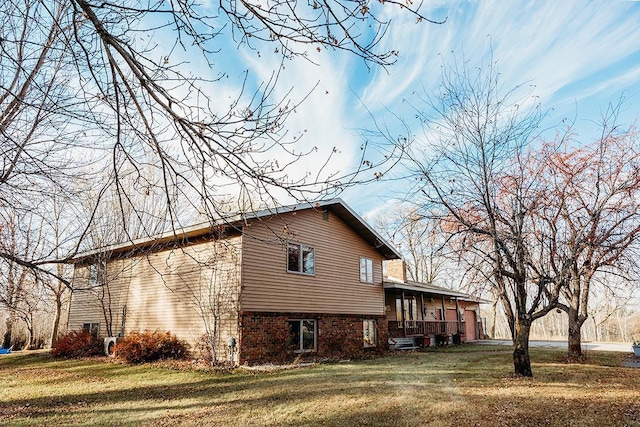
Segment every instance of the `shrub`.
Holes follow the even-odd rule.
[[[437,334],[435,337],[437,346],[444,346],[448,345],[449,341],[449,339],[448,335],[444,334]]]
[[[133,332],[118,341],[115,347],[115,357],[130,363],[141,363],[167,359],[181,359],[188,356],[187,344],[180,340],[174,335],[169,332],[154,332],[146,331],[144,332]]]
[[[55,346],[51,349],[50,354],[55,357],[66,358],[76,358],[96,356],[103,354],[103,343],[97,335],[83,329],[79,331],[71,331],[60,337]]]
[[[452,335],[452,341],[454,345],[458,345],[462,343],[461,336],[462,335],[458,333]]]
[[[196,350],[197,354],[202,361],[209,365],[213,365],[214,359],[209,339],[209,335],[205,333],[205,334],[201,335],[198,340],[196,344]]]

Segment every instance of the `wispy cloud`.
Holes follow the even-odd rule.
[[[415,24],[408,17],[400,15],[393,16],[394,22],[387,46],[396,46],[401,55],[397,65],[388,73],[376,72],[362,97],[370,108],[396,105],[399,98],[410,96],[411,91],[423,87],[431,91],[437,86],[440,74],[440,65],[464,58],[475,64],[492,56],[498,61],[503,83],[508,87],[531,81],[543,102],[553,104],[557,93],[576,82],[585,80],[640,50],[639,37],[640,7],[639,3],[577,0],[564,2],[546,1],[518,2],[513,1],[449,2],[448,19],[444,25]],[[600,77],[604,81],[611,79],[612,84],[597,85],[603,89],[616,92],[616,82],[621,83],[620,75],[628,74],[626,70],[610,68],[608,74]],[[594,94],[593,87],[572,86],[574,99],[583,99],[587,93]],[[627,79],[626,84],[638,84]]]
[[[259,57],[250,52],[245,55],[244,60],[251,72],[252,78],[258,81],[265,81],[271,77],[274,69],[281,69],[274,95],[275,99],[290,101],[290,105],[300,104],[287,119],[286,126],[289,136],[301,135],[294,148],[297,153],[306,152],[312,153],[297,161],[290,169],[292,176],[307,176],[322,181],[328,178],[342,175],[353,169],[360,146],[360,137],[354,130],[356,126],[356,119],[349,111],[351,93],[347,69],[350,63],[333,60],[331,52],[321,51],[308,52],[309,60],[299,58],[292,61],[286,60],[281,67],[278,55],[263,55]]]
[[[602,109],[626,90],[636,100],[640,95],[640,2],[589,0],[537,0],[524,2],[512,0],[434,0],[425,3],[424,15],[437,19],[448,18],[445,24],[416,23],[415,17],[387,4],[379,4],[384,18],[392,20],[389,31],[380,48],[399,51],[398,63],[386,70],[374,67],[369,71],[357,57],[309,47],[312,62],[301,59],[285,62],[273,97],[294,101],[306,100],[289,118],[286,125],[290,134],[300,133],[304,136],[295,146],[296,152],[318,149],[291,168],[291,173],[299,176],[316,173],[335,147],[338,151],[324,172],[343,172],[357,167],[362,139],[355,129],[373,128],[369,112],[380,118],[387,110],[403,116],[412,114],[402,99],[411,99],[414,91],[436,94],[443,67],[455,60],[467,60],[474,66],[493,57],[498,63],[502,82],[507,89],[522,83],[532,84],[545,109],[551,109],[558,117],[575,114],[577,104],[581,113],[591,114],[593,108]],[[279,55],[264,51],[259,55],[254,51],[234,46],[218,57],[218,64],[233,79],[247,69],[253,86],[270,79],[274,69],[280,69]],[[389,196],[388,185],[381,184],[346,193],[350,203],[360,210]],[[223,101],[239,91],[237,80],[225,88],[219,86],[214,98]],[[392,186],[397,193],[398,183]]]

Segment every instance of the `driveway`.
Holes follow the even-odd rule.
[[[594,342],[582,342],[582,349],[586,351],[605,351],[627,353],[632,353],[631,343]],[[567,349],[567,341],[540,341],[532,340],[528,342],[530,347],[543,347]],[[512,346],[512,342],[507,340],[477,340],[471,342],[478,344]]]

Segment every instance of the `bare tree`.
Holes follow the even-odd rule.
[[[195,310],[201,319],[205,332],[205,336],[212,358],[211,363],[215,365],[223,361],[233,362],[235,348],[228,346],[227,339],[238,340],[237,330],[241,289],[240,282],[240,244],[232,239],[223,239],[220,234],[217,239],[209,244],[203,258],[200,254],[189,254],[196,263],[195,273],[198,277],[182,283],[189,300],[185,302],[189,309]]]
[[[29,218],[33,225],[46,226],[49,202],[53,193],[61,198],[74,196],[74,183],[82,179],[81,169],[93,162],[89,147],[83,147],[81,142],[86,130],[81,124],[88,122],[86,112],[76,107],[78,101],[76,92],[69,83],[68,39],[73,29],[65,19],[70,10],[68,4],[61,2],[26,1],[22,2],[6,1],[0,7],[0,213]],[[57,274],[55,269],[50,269],[46,265],[57,258],[42,256],[44,252],[14,252],[5,246],[0,252],[0,258],[9,264],[29,269],[39,278]],[[83,159],[83,164],[73,159],[74,155]],[[58,277],[68,285],[65,277]]]
[[[0,209],[10,206],[33,213],[49,193],[73,196],[78,182],[91,182],[106,167],[123,210],[132,209],[142,220],[147,206],[137,204],[135,193],[149,191],[163,195],[164,216],[172,227],[181,226],[180,209],[189,205],[193,214],[218,219],[230,197],[240,201],[255,199],[268,203],[283,195],[297,199],[343,189],[364,168],[371,170],[362,180],[376,179],[383,167],[365,156],[354,171],[334,171],[329,164],[337,149],[312,173],[294,173],[294,164],[316,149],[301,147],[299,134],[288,134],[285,121],[302,100],[273,97],[280,72],[276,69],[269,81],[255,83],[246,72],[229,99],[218,97],[229,76],[217,59],[225,42],[233,41],[247,49],[276,51],[283,59],[308,58],[307,50],[337,49],[360,56],[368,65],[392,65],[398,52],[377,50],[389,24],[379,18],[388,7],[400,8],[415,16],[418,21],[428,21],[418,7],[394,1],[375,3],[345,0],[320,0],[305,4],[293,1],[275,1],[267,9],[258,2],[229,0],[219,3],[216,8],[190,0],[144,3],[128,0],[108,2],[45,0],[6,0],[0,6]],[[1,252],[0,256],[44,274],[56,274],[56,270],[42,267],[55,259],[23,259]],[[76,246],[62,258],[72,257],[88,233],[91,221],[87,221],[85,230],[77,233]],[[195,74],[187,58],[195,58],[205,64],[202,74]],[[106,189],[97,181],[98,194]],[[95,208],[89,220],[97,218]]]
[[[45,258],[63,259],[74,246],[73,240],[75,236],[73,222],[69,217],[68,212],[72,205],[66,198],[54,196],[51,199],[50,209],[48,211],[48,225],[46,234],[49,238],[48,245],[50,253]],[[71,265],[63,263],[57,263],[51,268],[55,268],[55,273],[50,276],[41,276],[41,281],[47,292],[50,302],[53,306],[53,318],[51,322],[51,331],[50,342],[51,348],[55,346],[60,335],[64,308],[69,303],[70,290],[67,284],[72,274]]]
[[[521,87],[505,91],[500,84],[495,62],[472,71],[468,62],[444,69],[440,92],[432,97],[427,94],[416,112],[425,125],[425,139],[412,141],[412,150],[408,152],[409,166],[414,172],[411,196],[429,216],[440,221],[449,235],[450,244],[466,256],[487,281],[502,304],[511,328],[514,345],[513,361],[516,374],[532,376],[528,346],[531,323],[546,314],[555,307],[561,285],[559,278],[549,275],[543,263],[543,249],[537,245],[537,236],[529,214],[540,200],[535,178],[537,172],[528,160],[527,146],[535,137],[542,115],[536,98],[527,93],[518,96]]]
[[[407,265],[407,271],[410,279],[415,281],[435,284],[437,279],[442,279],[442,272],[445,268],[445,260],[443,256],[442,249],[444,242],[438,222],[429,220],[419,213],[415,206],[400,204],[392,210],[388,209],[374,219],[376,226],[403,254]]]
[[[633,309],[637,304],[637,288],[634,280],[628,280],[616,274],[597,273],[591,285],[588,314],[591,322],[586,322],[583,326],[592,326],[586,330],[582,329],[582,338],[588,340],[603,341],[627,341],[632,338],[630,330],[625,327],[618,326],[628,324],[637,313]],[[625,320],[619,322],[620,317]]]
[[[14,327],[18,320],[22,320],[27,328],[29,335],[26,340],[25,347],[30,349],[36,336],[33,332],[35,312],[39,310],[44,299],[39,284],[37,272],[19,263],[6,258],[0,258],[0,304],[6,312],[7,317],[4,337],[2,343],[5,348],[15,344]],[[22,217],[14,210],[5,210],[0,212],[0,251],[21,259],[39,259],[43,243],[42,228],[36,216],[32,215]]]
[[[640,228],[640,156],[637,132],[634,127],[622,129],[613,123],[616,110],[612,110],[604,123],[601,137],[593,143],[572,149],[566,146],[546,145],[541,152],[541,156],[548,164],[547,173],[540,176],[541,185],[547,189],[539,218],[544,225],[544,244],[549,246],[550,265],[555,270],[568,266],[566,281],[558,307],[568,315],[568,357],[581,358],[581,330],[589,315],[589,302],[592,297],[592,284],[598,272],[630,278],[636,262]]]

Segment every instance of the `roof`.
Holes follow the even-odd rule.
[[[72,258],[71,262],[78,262],[91,256],[106,252],[121,253],[136,249],[142,249],[155,245],[175,242],[176,243],[209,234],[217,227],[227,227],[240,229],[249,221],[253,219],[261,220],[283,214],[310,209],[326,209],[332,212],[342,220],[368,243],[388,259],[401,259],[401,254],[381,236],[341,199],[337,198],[329,200],[303,203],[241,214],[237,214],[221,219],[217,223],[213,222],[202,223],[178,229],[166,231],[155,236],[145,237],[103,247],[80,253]]]
[[[383,284],[384,289],[394,289],[403,290],[420,293],[445,296],[459,299],[457,300],[489,304],[493,302],[479,298],[460,292],[437,286],[430,284],[412,281],[403,282],[394,280],[386,277]]]
[[[373,247],[388,259],[402,259],[401,254],[364,220],[343,201],[338,198],[329,200],[305,203],[260,211],[246,215],[247,220],[253,217],[262,218],[307,209],[327,209],[343,220],[346,224],[358,234]]]

